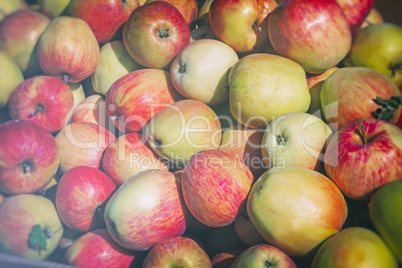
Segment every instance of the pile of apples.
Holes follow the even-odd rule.
[[[0,251],[9,255],[82,267],[232,267],[354,267],[399,267],[402,263],[402,96],[402,29],[400,24],[385,21],[372,0],[124,0],[2,0],[0,8]]]

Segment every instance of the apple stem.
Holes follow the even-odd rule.
[[[32,118],[33,117],[38,113],[43,112],[43,110],[46,108],[41,104],[39,102],[39,105],[38,103],[35,111],[30,113],[28,117],[28,118]]]
[[[65,82],[65,85],[68,81],[69,76],[66,74],[63,75],[63,80],[62,80],[64,84]]]
[[[274,268],[275,266],[275,264],[269,261],[266,261],[265,263],[265,267],[268,268]]]
[[[178,73],[180,74],[184,74],[186,71],[186,67],[183,65],[182,64],[179,68]]]
[[[32,162],[30,161],[25,161],[21,163],[20,166],[22,167],[24,175],[25,174],[26,174],[34,170],[34,167]]]
[[[283,136],[279,135],[277,137],[277,141],[278,145],[284,145],[285,143],[285,138]]]
[[[361,125],[360,129],[361,127],[361,135],[362,133],[361,137],[362,135],[363,144],[367,144],[365,129],[365,125]]]
[[[168,38],[169,36],[169,29],[165,29],[167,30],[161,30],[159,33],[159,37],[162,38]]]

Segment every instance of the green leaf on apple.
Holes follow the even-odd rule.
[[[49,237],[49,235],[45,228],[43,228],[39,225],[38,224],[33,226],[31,233],[29,235],[28,243],[30,248],[36,250],[40,253],[41,250],[47,250],[47,240]]]

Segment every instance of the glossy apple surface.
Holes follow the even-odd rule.
[[[89,96],[76,106],[73,108],[71,118],[71,123],[80,122],[89,122],[94,123],[103,127],[109,130],[109,122],[110,120],[107,111],[104,98],[101,95],[96,94]]]
[[[24,81],[23,75],[20,69],[11,56],[7,52],[0,48],[0,78],[2,82],[0,89],[0,108],[6,107],[9,99],[9,97],[12,92],[18,85]]]
[[[352,32],[353,33],[357,32],[359,29],[364,20],[374,6],[375,1],[373,0],[335,0],[342,9],[346,17]]]
[[[197,19],[198,11],[198,6],[196,1],[194,0],[161,0],[171,4],[177,8],[185,20],[188,25],[193,21]],[[143,4],[147,4],[158,1],[159,0],[145,0],[147,1]]]

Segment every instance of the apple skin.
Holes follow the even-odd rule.
[[[53,19],[45,30],[41,35],[37,44],[37,56],[39,64],[44,73],[63,79],[64,82],[76,83],[81,81],[90,76],[94,71],[98,63],[100,51],[99,45],[91,29],[85,21],[78,18],[66,16],[60,16]]]
[[[28,3],[24,0],[4,0],[0,6],[0,22],[8,15],[17,11],[20,10],[28,8]]]
[[[289,268],[296,268],[296,264],[292,260],[291,258],[282,251],[275,247],[267,244],[260,244],[251,247],[242,252],[234,261],[231,266],[233,268],[261,267]]]
[[[346,56],[349,51],[351,46],[352,36],[348,22],[342,10],[334,0],[325,1],[319,0],[289,0],[275,8],[269,16],[268,29],[270,40],[276,52],[280,55],[295,61],[299,63],[308,73],[320,73],[336,65]]]
[[[103,95],[106,96],[112,84],[117,80],[123,76],[129,73],[142,68],[139,64],[134,61],[128,53],[124,45],[123,41],[119,40],[115,40],[110,42],[103,45],[100,50],[100,55],[99,62],[94,72],[91,76],[91,80],[94,91]]]
[[[0,24],[0,47],[7,51],[11,55],[22,71],[25,77],[30,77],[41,73],[36,54],[36,45],[41,35],[50,22],[50,19],[41,13],[30,9],[25,9],[13,13],[6,17]]]
[[[7,52],[0,48],[0,78],[2,82],[0,89],[0,109],[6,107],[9,99],[10,95],[15,88],[24,81],[23,75],[20,69],[11,56]]]
[[[87,22],[99,43],[107,43],[112,39],[120,27],[125,23],[132,12],[140,5],[138,0],[128,0],[124,1],[118,0],[99,0],[91,1],[71,0],[66,12],[70,16],[79,18]]]
[[[402,219],[400,216],[402,201],[402,180],[400,179],[388,183],[382,186],[375,192],[370,201],[369,208],[369,216],[375,228],[394,254],[400,263],[402,264],[402,231],[400,227],[402,224]]]
[[[210,258],[207,254],[195,241],[190,238],[186,237],[172,237],[161,241],[156,244],[151,248],[146,257],[143,263],[143,268],[182,267],[202,267],[208,268],[212,267]]]
[[[302,257],[308,255],[323,241],[340,230],[346,220],[348,208],[342,193],[332,181],[319,172],[298,166],[289,166],[285,168],[271,168],[256,181],[249,195],[247,203],[247,211],[250,218],[257,230],[267,242],[283,251],[288,255],[295,257]]]
[[[246,203],[243,203],[239,209],[239,211],[236,217],[234,222],[234,226],[236,233],[242,242],[251,247],[252,246],[266,243],[265,239],[260,235],[248,216]]]
[[[117,138],[110,131],[96,124],[89,122],[77,122],[68,125],[61,129],[55,137],[60,153],[60,159],[59,172],[62,174],[73,167],[82,166],[87,166],[95,168],[99,168],[101,165],[101,160],[105,149]]]
[[[12,119],[29,120],[39,125],[53,134],[58,131],[66,125],[69,119],[68,115],[74,104],[73,94],[69,86],[56,77],[48,76],[35,76],[27,79],[14,89],[10,96],[8,104],[9,112]]]
[[[123,133],[132,132],[139,132],[154,115],[167,106],[173,103],[181,97],[174,88],[170,79],[170,74],[166,71],[155,69],[142,69],[130,73],[122,77],[113,83],[106,96],[106,102],[107,112],[115,126]]]
[[[67,264],[77,267],[97,268],[118,267],[129,267],[133,260],[137,258],[136,254],[118,245],[111,237],[106,228],[100,228],[95,230],[88,232],[77,238],[69,248],[65,251],[65,260]]]
[[[134,10],[126,22],[123,29],[123,38],[124,44],[128,52],[135,61],[144,67],[160,69],[166,68],[177,54],[190,43],[190,32],[189,27],[178,9],[168,2],[160,1],[155,2],[143,5]]]
[[[387,246],[377,233],[369,229],[358,227],[351,227],[342,230],[324,242],[320,247],[313,260],[311,268],[337,267],[354,268],[368,268],[381,267],[398,268],[398,263]]]
[[[402,52],[402,27],[396,24],[390,23],[382,23],[380,24],[372,25],[360,30],[354,35],[352,45],[350,50],[344,61],[345,67],[358,66],[372,68],[388,76],[400,87],[402,86],[402,70],[398,67],[402,62],[401,56]]]
[[[272,120],[276,117],[288,112],[304,112],[308,109],[311,99],[307,84],[306,74],[302,67],[297,63],[289,59],[275,55],[260,53],[256,53],[241,58],[232,68],[229,74],[230,98],[230,110],[235,119],[247,127],[265,129],[268,122]],[[265,83],[268,79],[271,83]]]
[[[209,11],[209,23],[213,31],[218,38],[233,48],[236,52],[243,53],[250,53],[259,51],[262,46],[266,46],[269,41],[267,30],[267,16],[269,12],[276,8],[276,2],[272,0],[264,1],[259,0],[241,1],[233,0],[229,1],[225,0],[215,0],[210,4]]]
[[[335,0],[342,9],[345,15],[350,27],[352,33],[356,33],[359,29],[364,20],[374,6],[375,0]]]
[[[68,85],[70,88],[72,92],[73,96],[74,103],[74,107],[75,107],[80,103],[86,98],[85,95],[84,89],[81,83],[68,83]]]
[[[56,172],[60,161],[60,151],[54,138],[50,133],[35,123],[25,120],[12,120],[0,124],[0,192],[8,194],[35,193],[49,183]]]
[[[116,188],[116,186],[112,180],[103,172],[95,168],[84,166],[78,166],[67,171],[61,178],[58,184],[55,203],[59,215],[64,224],[73,230],[85,232],[99,228],[104,226],[104,212],[103,208],[109,198]]]
[[[97,95],[92,95],[86,98],[73,109],[71,119],[71,123],[80,122],[89,122],[94,123],[108,129],[111,123],[106,109],[105,101],[101,95],[95,94]]]
[[[262,153],[263,159],[268,169],[274,167],[284,168],[288,165],[294,165],[303,167],[321,172],[325,170],[323,164],[325,148],[332,134],[331,128],[322,120],[316,116],[307,113],[295,112],[284,114],[274,119],[270,123],[265,131],[262,141]]]
[[[326,174],[331,178],[344,194],[350,198],[358,200],[367,200],[372,194],[375,189],[389,182],[402,178],[402,130],[393,124],[386,121],[368,118],[364,119],[357,119],[337,131],[331,139],[327,147],[324,158],[324,162]]]
[[[211,227],[222,227],[231,224],[235,219],[241,205],[246,200],[254,178],[251,172],[244,163],[228,154],[219,150],[203,150],[193,155],[188,162],[182,174],[182,190],[185,203],[192,214],[202,223]]]
[[[325,120],[334,130],[341,128],[352,121],[361,118],[372,118],[377,108],[381,108],[381,106],[375,102],[377,96],[385,100],[400,94],[398,87],[394,84],[390,78],[379,72],[370,68],[364,67],[345,67],[337,70],[329,77],[323,83],[320,94],[321,105]]]
[[[63,227],[53,203],[48,199],[44,197],[32,194],[20,194],[6,197],[0,205],[0,251],[9,254],[32,259],[42,260],[48,257],[56,248],[63,234]]]
[[[194,0],[163,0],[161,1],[167,2],[171,4],[177,8],[185,20],[188,25],[197,19],[198,11],[198,6],[196,1]],[[148,4],[153,2],[160,1],[161,0],[148,0],[143,4]]]
[[[70,4],[71,0],[37,0],[38,7],[39,11],[47,16],[51,19],[61,15],[65,10],[69,4]]]
[[[160,111],[150,120],[146,130],[147,141],[151,148],[160,156],[180,166],[184,166],[192,155],[203,150],[216,149],[219,147],[221,140],[221,126],[218,118],[211,108],[199,100],[185,99],[174,103],[168,106],[164,109]]]
[[[384,23],[384,19],[381,13],[378,9],[374,8],[373,7],[365,18],[360,28],[362,29],[371,25],[375,24],[379,24]]]
[[[104,154],[102,161],[103,165],[103,169],[117,185],[121,185],[128,179],[138,173],[145,170],[168,170],[168,167],[146,143],[146,139],[144,135],[137,133],[130,133],[122,135],[109,145]]]
[[[205,39],[192,42],[181,51],[174,59],[170,67],[170,72],[172,84],[179,93],[185,97],[199,100],[209,105],[217,105],[228,101],[229,97],[228,82],[227,78],[231,67],[239,60],[238,56],[234,50],[229,46],[221,41],[210,39]]]
[[[116,190],[108,202],[105,209],[105,220],[108,230],[112,237],[117,243],[126,248],[132,250],[146,250],[161,241],[169,237],[180,236],[184,233],[186,226],[180,192],[180,185],[172,172],[160,170],[147,170],[139,173],[130,178]]]
[[[237,248],[239,249],[232,249],[226,250],[222,252],[215,254],[211,259],[212,267],[215,268],[230,268],[230,266],[233,262],[237,256],[243,252],[243,249]]]

